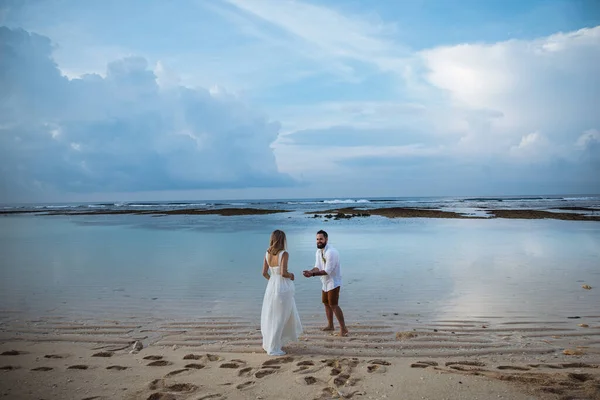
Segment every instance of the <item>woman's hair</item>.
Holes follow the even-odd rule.
[[[280,230],[276,230],[272,232],[270,239],[270,245],[268,251],[270,254],[275,255],[286,248],[286,236],[284,232]]]

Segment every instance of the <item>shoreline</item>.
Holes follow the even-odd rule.
[[[349,322],[350,336],[342,338],[320,331],[320,318],[305,321],[305,331],[300,340],[284,347],[288,354],[282,357],[269,357],[262,351],[260,332],[255,322],[240,318],[216,317],[177,321],[143,321],[134,319],[114,321],[69,321],[62,318],[4,321],[0,333],[0,393],[11,398],[166,399],[260,399],[280,398],[309,399],[352,398],[438,398],[467,399],[473,398],[548,399],[583,398],[600,400],[600,316],[588,316],[576,321],[564,320],[537,322],[515,320],[500,324],[488,319],[433,321],[424,329],[401,331],[388,319]],[[131,353],[134,341],[143,343],[141,351]],[[587,322],[588,328],[579,327],[581,321]]]
[[[325,210],[309,211],[302,212],[306,215],[313,215],[313,218],[325,217],[329,219],[345,219],[374,216],[380,216],[390,218],[428,218],[451,219],[474,219],[478,220],[485,219],[549,219],[573,221],[600,221],[600,216],[569,212],[552,211],[532,209],[480,209],[489,214],[485,216],[479,216],[467,215],[456,212],[430,208],[389,207],[385,208],[363,209],[356,207],[343,207]],[[83,211],[77,210],[55,211],[25,210],[8,210],[0,211],[0,215],[34,214],[38,216],[79,216],[102,215],[150,215],[157,216],[180,215],[214,215],[227,216],[264,215],[294,212],[290,210],[283,210],[252,208],[191,209],[161,210],[105,210]],[[563,207],[556,210],[596,212],[600,210],[584,207]]]

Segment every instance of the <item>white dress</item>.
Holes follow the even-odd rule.
[[[272,266],[268,264],[269,254],[265,255],[270,271],[270,278],[267,285],[263,301],[261,317],[261,331],[263,339],[263,349],[270,355],[282,355],[287,354],[282,350],[282,346],[291,341],[297,341],[302,332],[302,326],[296,306],[294,297],[295,291],[294,283],[291,279],[282,277],[281,272],[281,259],[284,252],[282,250],[278,256],[278,265]]]

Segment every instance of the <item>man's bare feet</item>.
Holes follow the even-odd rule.
[[[327,326],[323,328],[322,327],[321,331],[333,331],[334,329],[334,327],[332,326]]]
[[[345,328],[340,331],[340,336],[344,337],[348,336],[349,331],[347,330],[349,329]]]

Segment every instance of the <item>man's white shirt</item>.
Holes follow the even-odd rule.
[[[322,290],[326,292],[342,285],[342,279],[339,255],[338,251],[328,244],[324,249],[317,249],[316,254],[316,260],[315,267],[325,271],[327,275],[321,275],[322,286]],[[324,257],[325,261],[322,261]]]

